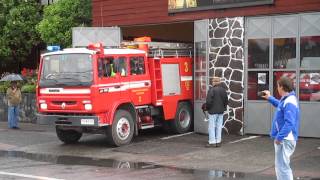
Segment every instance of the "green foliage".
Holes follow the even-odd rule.
[[[27,83],[23,84],[22,83],[22,88],[20,84],[19,87],[21,87],[21,91],[23,93],[35,93],[36,89],[36,84],[32,84]],[[6,83],[1,83],[0,86],[0,93],[6,93],[7,90],[10,86],[10,82],[4,82]]]
[[[40,22],[41,18],[40,12],[41,8],[39,4],[34,0],[23,0],[25,1],[17,0],[0,0],[0,37],[0,57],[12,57],[13,60],[20,61],[26,60],[27,57],[30,53],[33,47],[40,43],[40,38],[38,33],[36,30],[36,25]]]
[[[36,85],[34,84],[26,84],[22,86],[21,91],[23,93],[35,93],[36,89]]]
[[[7,90],[10,86],[10,82],[1,82],[0,85],[0,93],[6,93]]]
[[[27,69],[28,68],[23,68],[23,71],[22,69],[21,73],[24,77],[25,79],[26,80],[22,82],[21,92],[28,93],[35,93],[36,89],[37,79],[37,70]]]
[[[70,47],[72,43],[72,27],[85,26],[90,26],[91,22],[91,0],[60,0],[44,8],[44,16],[42,21],[38,24],[37,29],[41,35],[42,40],[43,40],[48,44],[58,44],[64,47]]]

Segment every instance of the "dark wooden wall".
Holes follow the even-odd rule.
[[[252,16],[274,14],[305,12],[320,11],[320,0],[275,0],[274,5],[266,5],[253,7],[233,8],[218,10],[213,10],[189,12],[178,13],[172,14],[168,14],[168,0],[92,0],[93,6],[93,26],[123,26],[155,24],[170,23],[176,22],[191,21],[199,19],[203,19],[219,17],[248,16]]]

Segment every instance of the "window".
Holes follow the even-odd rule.
[[[99,59],[99,77],[111,77],[115,76],[114,58],[115,57],[104,57]]]
[[[300,59],[300,64],[301,68],[303,68],[320,69],[320,36],[308,36],[304,37],[301,37],[300,50],[301,48]]]
[[[132,75],[136,75],[145,74],[145,68],[144,61],[144,57],[138,56],[140,57],[130,57],[130,74]]]
[[[274,39],[274,49],[273,64],[273,68],[280,69],[295,69],[296,67],[296,39],[294,38],[276,38],[278,39]]]
[[[41,86],[56,86],[57,82],[63,86],[67,86],[82,85],[86,86],[91,84],[93,79],[93,72],[91,55],[87,54],[78,54],[75,53],[71,54],[64,54],[48,55],[44,57],[43,62],[43,69],[41,75],[40,82]]]
[[[273,82],[273,95],[278,99],[282,98],[281,97],[278,92],[277,87],[277,81],[283,76],[285,76],[291,79],[293,83],[293,84],[295,88],[296,78],[296,73],[293,71],[278,71],[273,73],[274,77]]]
[[[248,68],[263,69],[269,68],[269,39],[249,39],[248,42]]]
[[[299,99],[302,101],[320,101],[320,36],[303,36],[305,37],[301,37],[300,44],[300,68],[301,66],[300,76],[299,81],[300,79],[299,92]]]
[[[127,76],[127,61],[126,63],[127,58],[125,57],[119,57],[115,62],[116,72],[119,72],[120,74],[120,76]]]
[[[300,88],[299,92],[299,96],[301,101],[320,101],[320,70],[316,71],[301,71],[300,76],[300,84],[299,88]]]
[[[262,100],[262,98],[256,94],[258,94],[258,92],[265,90],[269,90],[269,72],[267,71],[262,71],[256,72],[258,71],[251,71],[253,72],[248,72],[248,92],[247,97],[248,95],[248,100]]]

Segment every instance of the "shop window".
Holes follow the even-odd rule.
[[[273,52],[274,50],[273,57],[273,68],[278,69],[295,69],[296,67],[296,39],[294,38],[276,38],[278,39],[274,39],[274,47]]]
[[[299,97],[301,101],[320,101],[320,70],[316,71],[302,71],[300,72],[300,76]]]
[[[195,89],[195,100],[205,100],[206,98],[206,90],[207,86],[206,82],[207,76],[207,72],[206,67],[207,63],[206,58],[206,47],[205,42],[196,42],[195,45],[195,83],[194,81]]]
[[[309,36],[305,37],[301,37],[300,48],[300,66],[301,68],[314,69],[320,69],[320,36]]]
[[[248,68],[255,68],[264,69],[269,68],[269,39],[249,39],[248,42]]]
[[[273,82],[273,96],[277,98],[278,99],[282,98],[281,97],[278,92],[277,87],[277,81],[283,76],[285,76],[291,79],[293,83],[294,87],[296,87],[296,73],[293,71],[276,71],[278,72],[274,72],[273,77],[274,77]]]
[[[143,57],[130,57],[130,74],[133,75],[138,75],[145,74],[145,70],[144,59]]]
[[[248,90],[247,92],[248,100],[262,100],[262,99],[259,95],[258,97],[258,92],[265,90],[269,90],[269,72],[267,71],[250,71],[252,72],[248,72]]]

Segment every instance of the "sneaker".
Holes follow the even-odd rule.
[[[18,127],[12,127],[12,129],[21,129]]]
[[[207,143],[209,144],[207,144],[204,146],[208,148],[212,147],[216,147],[216,144],[215,143],[211,144]]]
[[[221,143],[216,143],[216,147],[221,147]]]

